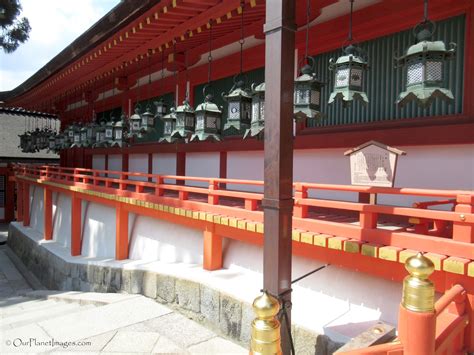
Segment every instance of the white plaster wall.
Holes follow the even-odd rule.
[[[40,233],[44,233],[44,189],[38,186],[34,185],[30,185],[30,227],[34,229]]]
[[[241,152],[227,152],[227,178],[250,180],[263,180],[264,176],[264,155],[263,151],[245,151]],[[263,192],[263,187],[248,185],[228,184],[226,189],[259,192]]]
[[[92,168],[96,170],[105,170],[105,155],[93,155],[92,160]],[[101,174],[101,176],[104,176],[104,174]]]
[[[399,158],[395,182],[395,187],[406,187],[436,189],[453,189],[474,190],[474,145],[452,145],[450,146],[403,146],[397,147],[404,151],[408,154]],[[345,149],[321,149],[317,150],[294,150],[294,181],[335,184],[350,184],[350,171],[349,158],[343,155]],[[227,160],[227,177],[230,178],[263,180],[263,152],[229,152]],[[435,200],[435,196],[426,198],[405,196],[379,195],[378,204],[390,204],[411,206],[414,201]],[[332,191],[312,191],[309,195],[321,198],[351,201],[357,201],[357,194]],[[228,185],[229,190],[237,188],[249,191],[262,191],[262,189],[232,185]]]
[[[172,153],[166,153],[164,154],[153,154],[153,168],[152,170],[153,174],[170,175],[176,175],[176,154]],[[166,183],[174,183],[176,180],[165,180]]]
[[[129,171],[132,172],[137,172],[148,173],[148,155],[146,154],[131,154],[133,155],[129,155]],[[136,180],[147,181],[147,177],[139,177],[131,176],[130,179],[132,180]]]
[[[52,199],[53,201],[53,240],[62,246],[70,250],[71,242],[71,198],[64,194],[57,193],[53,193]]]
[[[116,154],[112,155],[109,155],[108,160],[108,170],[117,171],[122,171],[122,155]],[[117,174],[110,174],[110,177],[114,178],[118,178],[120,176]]]
[[[293,307],[292,316],[295,322],[310,329],[314,329],[331,337],[336,340],[345,341],[365,330],[379,319],[392,324],[397,324],[398,308],[401,298],[402,284],[392,282],[332,265],[293,285]],[[261,247],[232,240],[227,240],[223,249],[223,259],[225,268],[250,270],[261,274],[263,270],[263,251]],[[316,260],[293,256],[292,279],[299,277],[324,264]],[[376,292],[367,292],[367,290],[376,290]]]
[[[138,215],[131,233],[130,250],[129,258],[134,260],[155,261],[160,261],[168,263],[202,264],[203,259],[202,244],[202,231],[191,229],[164,221]]]
[[[220,164],[219,159],[219,152],[207,152],[203,153],[186,153],[186,176],[197,177],[219,177]],[[210,185],[206,182],[187,181],[185,185],[200,186],[207,187]]]
[[[116,232],[115,213],[115,209],[110,207],[88,202],[84,213],[85,220],[83,224],[83,228],[82,255],[88,257],[98,257],[113,258],[115,255],[115,238]]]

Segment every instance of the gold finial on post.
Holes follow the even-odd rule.
[[[433,312],[435,303],[435,290],[434,285],[428,278],[434,271],[434,265],[432,261],[420,253],[407,259],[405,263],[405,267],[410,274],[410,275],[404,278],[403,289],[402,306],[411,311],[416,312]]]
[[[257,355],[268,355],[272,354],[281,355],[280,323],[276,317],[280,309],[279,301],[274,297],[263,291],[263,294],[255,299],[253,303],[253,309],[256,314],[256,317],[253,321],[251,327],[251,347],[250,354]]]

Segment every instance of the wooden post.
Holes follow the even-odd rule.
[[[293,202],[292,191],[293,169],[293,98],[294,76],[295,20],[295,0],[273,0],[271,6],[266,6],[266,21],[264,29],[266,37],[265,46],[265,81],[266,85],[265,102],[264,178],[264,198],[262,202],[264,210],[264,289],[274,296],[278,296],[291,288],[292,235],[292,214]],[[287,328],[291,329],[291,312],[288,308],[288,324],[282,324],[281,333],[283,354],[290,354],[291,349]],[[284,297],[284,301],[291,301],[291,293],[287,292]]]
[[[23,199],[24,201],[23,194],[23,183],[17,180],[17,194],[16,198],[17,208],[17,214],[16,219],[19,223],[19,221],[23,221]]]
[[[52,238],[52,228],[53,230],[52,222],[53,218],[52,217],[52,191],[46,187],[44,189],[44,198],[43,202],[44,208],[44,239],[47,240],[51,240]]]
[[[153,174],[153,155],[152,153],[148,153],[148,174]],[[148,181],[151,182],[152,182],[152,176],[148,177]]]
[[[185,176],[186,174],[185,169],[186,171],[186,153],[184,152],[177,152],[176,157],[176,175],[179,176]],[[179,180],[175,182],[178,185],[184,185],[186,181],[182,180]]]
[[[82,226],[81,227],[82,220],[82,201],[77,193],[73,193],[71,197],[71,256],[77,256],[81,255],[81,248]]]
[[[227,178],[227,153],[226,151],[222,151],[219,155],[219,178],[223,178],[223,179]],[[226,183],[220,183],[219,186],[220,189],[226,189]]]
[[[399,337],[404,349],[403,355],[435,355],[436,326],[436,314],[434,309],[435,303],[435,289],[433,283],[429,280],[429,276],[434,272],[434,265],[431,260],[420,254],[407,259],[405,263],[405,267],[410,274],[404,279],[403,290],[403,297],[399,312]]]
[[[217,270],[222,268],[222,236],[218,235],[213,231],[206,228],[203,232],[204,247],[203,268],[210,271]]]
[[[457,195],[457,204],[455,207],[455,212],[461,213],[459,221],[453,223],[453,240],[461,242],[470,243],[474,243],[474,226],[470,223],[465,223],[465,217],[463,217],[463,214],[470,214],[474,213],[474,196],[470,195]]]
[[[29,184],[24,182],[23,185],[23,197],[22,195],[23,201],[23,226],[29,226],[30,224],[30,201]]]
[[[128,259],[129,255],[128,223],[129,213],[125,208],[124,204],[119,202],[116,206],[116,244],[115,257],[117,260],[121,260]]]

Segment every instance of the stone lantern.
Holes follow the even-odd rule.
[[[192,136],[190,140],[193,141],[197,140],[204,141],[209,139],[217,141],[221,140],[220,136],[221,120],[222,111],[216,104],[212,102],[212,95],[208,94],[205,98],[204,102],[199,105],[196,109],[196,121],[195,132]]]
[[[182,105],[177,107],[175,111],[176,119],[176,126],[174,131],[172,132],[171,137],[176,138],[187,138],[189,135],[194,133],[195,127],[195,113],[194,109],[190,106],[188,100],[184,100]]]
[[[222,96],[228,103],[228,112],[227,121],[223,128],[224,132],[227,132],[232,135],[237,135],[245,132],[245,130],[249,128],[251,121],[251,117],[252,97],[250,92],[244,88],[245,84],[243,80],[236,80],[234,77],[234,84],[230,91],[226,96],[223,92]]]
[[[312,62],[312,65],[306,64],[301,70],[301,75],[295,79],[294,88],[294,117],[296,121],[304,121],[309,118],[318,119],[322,117],[321,110],[321,90],[323,83],[317,79],[316,75],[314,72],[314,60],[311,56],[307,58]]]
[[[245,133],[243,138],[252,137],[260,137],[263,135],[264,125],[265,98],[265,97],[265,82],[258,85],[252,84],[252,113],[251,124],[250,129],[247,129]]]
[[[351,44],[344,49],[344,55],[340,57],[335,61],[331,58],[329,70],[334,71],[334,88],[327,103],[332,104],[336,99],[340,99],[345,107],[349,106],[355,98],[365,105],[369,102],[369,101],[364,89],[366,77],[366,72],[368,68],[368,64],[364,58],[362,49]]]

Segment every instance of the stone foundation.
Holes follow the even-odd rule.
[[[251,322],[255,318],[251,305],[241,301],[230,295],[200,283],[151,271],[137,269],[133,270],[89,264],[67,262],[26,235],[14,224],[10,224],[8,241],[8,245],[27,267],[41,282],[46,287],[53,290],[142,294],[168,306],[203,324],[217,332],[232,339],[245,347],[249,347]],[[343,344],[335,343],[326,336],[317,334],[293,324],[292,331],[297,355],[322,355],[331,354]]]

